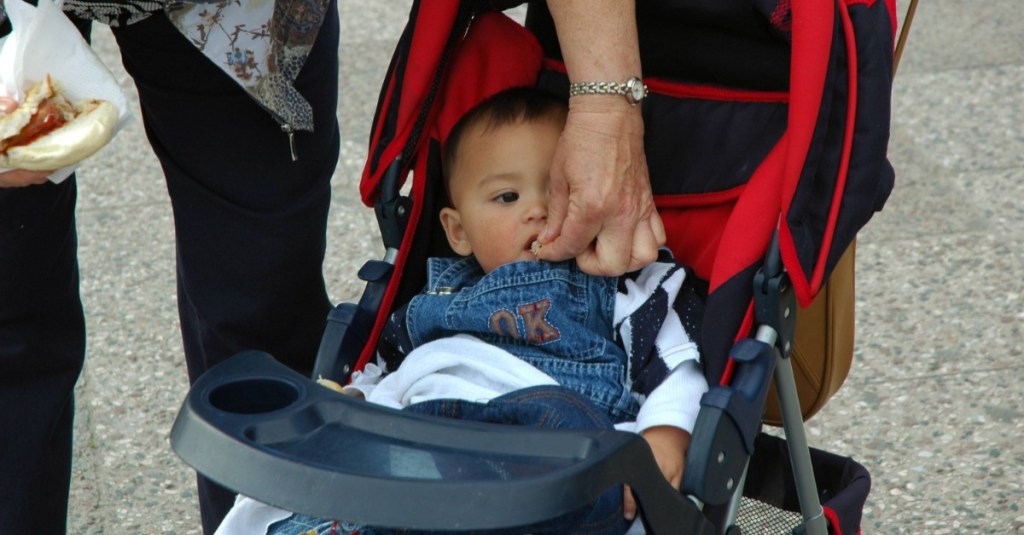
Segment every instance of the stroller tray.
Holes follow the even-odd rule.
[[[644,440],[635,434],[605,430],[543,430],[446,419],[403,412],[337,394],[278,363],[267,353],[248,351],[235,356],[204,375],[190,390],[171,432],[171,447],[186,463],[222,485],[259,500],[292,511],[374,525],[424,529],[492,529],[533,524],[585,507],[613,485],[627,483],[637,490],[650,522],[673,526],[669,531],[699,532],[704,520],[698,508],[665,483]]]

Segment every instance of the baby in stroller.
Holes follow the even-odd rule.
[[[664,476],[677,490],[680,486],[687,449],[702,395],[708,390],[693,334],[700,328],[703,304],[687,271],[667,254],[642,270],[618,278],[585,275],[573,262],[549,263],[535,261],[536,238],[546,219],[550,164],[566,115],[566,102],[541,89],[521,87],[501,91],[469,111],[452,130],[444,146],[443,170],[450,204],[439,215],[449,245],[461,258],[429,258],[427,288],[391,315],[378,347],[378,366],[368,366],[343,391],[374,402],[419,413],[479,421],[559,428],[616,428],[636,431],[646,439]],[[603,495],[593,507],[534,527],[530,531],[622,533],[635,516],[636,505],[628,489],[614,488]],[[274,534],[371,532],[365,528],[281,512],[267,517],[258,529]],[[253,532],[252,522],[267,510],[243,498],[217,533]]]

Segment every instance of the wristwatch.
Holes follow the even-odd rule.
[[[623,95],[630,105],[634,106],[643,100],[648,94],[648,88],[639,77],[634,76],[622,83],[608,82],[583,82],[571,83],[569,86],[569,97],[584,95],[603,94]]]

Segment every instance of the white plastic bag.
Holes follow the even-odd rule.
[[[71,22],[51,0],[38,0],[38,7],[21,0],[5,0],[4,5],[13,29],[0,43],[0,94],[21,100],[27,88],[50,74],[53,79],[59,81],[70,100],[101,99],[110,101],[119,111],[119,119],[115,134],[126,124],[131,115],[126,97],[113,75],[96,55]],[[49,178],[52,182],[59,183],[68,177],[78,165],[56,171]]]

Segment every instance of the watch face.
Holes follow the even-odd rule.
[[[630,88],[631,96],[634,101],[641,101],[644,97],[644,85],[641,83],[633,83]]]
[[[626,96],[631,104],[635,104],[644,99],[646,92],[646,88],[643,82],[640,78],[635,77],[628,80],[626,84],[626,88],[627,92]]]

